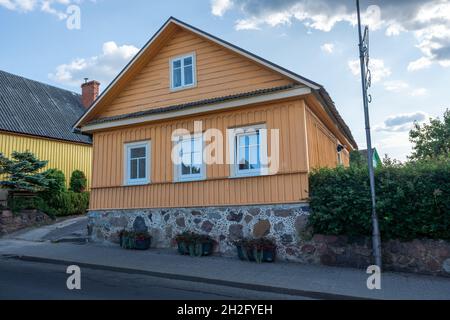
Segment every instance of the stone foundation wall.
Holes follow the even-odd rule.
[[[111,241],[117,244],[119,232],[124,229],[139,231],[148,230],[153,238],[152,247],[165,248],[174,246],[173,238],[178,234],[184,231],[193,231],[209,235],[219,242],[216,251],[224,255],[236,255],[233,241],[244,237],[262,237],[267,236],[276,240],[278,245],[277,254],[279,258],[288,260],[292,258],[296,261],[296,257],[290,257],[287,251],[290,246],[295,246],[299,239],[298,234],[306,225],[309,213],[309,204],[293,204],[289,205],[223,207],[184,208],[168,209],[128,210],[102,211],[93,211],[89,213],[89,220],[88,227],[93,241]]]
[[[382,243],[382,250],[384,270],[446,276],[450,276],[450,242],[439,240],[414,240],[410,242],[403,242],[396,240],[386,241]],[[331,266],[337,266],[361,268],[366,268],[373,263],[371,238],[356,237],[336,236],[314,235],[311,240],[301,240],[296,247],[289,248],[289,254],[300,258],[304,263],[319,264]]]
[[[174,247],[173,237],[184,231],[193,231],[209,235],[219,242],[215,252],[227,256],[237,256],[233,241],[245,237],[271,237],[277,242],[277,257],[281,260],[310,264],[365,268],[373,264],[371,242],[370,238],[337,236],[312,235],[307,228],[309,209],[308,204],[223,207],[133,210],[90,211],[88,227],[92,240],[118,242],[118,235],[121,230],[149,231],[153,238],[152,247],[161,248]],[[385,270],[437,275],[450,276],[450,243],[445,241],[431,240],[415,240],[411,242],[389,241],[383,243],[383,258]]]
[[[4,210],[0,212],[0,235],[11,233],[18,230],[34,226],[45,225],[51,222],[50,216],[36,210],[25,210],[17,214],[13,214],[10,210]]]

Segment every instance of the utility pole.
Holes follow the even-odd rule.
[[[372,99],[368,92],[367,92],[371,85],[371,75],[369,67],[369,29],[367,25],[364,30],[364,36],[362,33],[360,10],[360,5],[359,0],[356,0],[358,24],[359,44],[359,50],[361,73],[363,100],[365,119],[366,138],[368,153],[368,163],[370,183],[371,196],[372,212],[371,212],[373,232],[372,233],[372,241],[373,253],[375,260],[375,264],[382,269],[381,243],[378,219],[376,208],[375,179],[374,176],[373,153],[371,138],[371,134],[369,114],[369,110],[368,106]]]

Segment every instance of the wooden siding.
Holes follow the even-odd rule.
[[[171,37],[145,66],[138,72],[134,76],[108,105],[96,112],[96,117],[105,117],[134,112],[216,97],[290,84],[294,82],[283,76],[231,51],[187,30],[178,29]],[[182,90],[170,91],[170,59],[181,55],[195,53],[196,57],[197,81],[196,87]]]
[[[293,100],[257,106],[177,120],[136,126],[116,130],[94,133],[94,151],[93,184],[90,209],[152,208],[167,207],[188,207],[195,206],[282,203],[298,202],[306,199],[308,190],[307,174],[308,170],[305,113],[305,104],[303,100]],[[171,139],[172,132],[179,127],[193,131],[194,121],[202,121],[204,130],[216,128],[224,132],[229,128],[265,123],[268,129],[280,129],[280,169],[277,175],[261,177],[230,179],[229,165],[224,164],[207,165],[207,181],[173,183],[173,165],[171,159],[172,144]],[[151,184],[133,187],[123,186],[124,161],[123,150],[125,142],[151,140]],[[268,155],[271,156],[272,148],[269,137]],[[226,155],[226,145],[224,145],[224,155]]]
[[[29,136],[9,134],[9,133],[0,132],[0,152],[9,157],[13,151],[17,151],[22,152],[27,150],[32,152],[41,160],[48,160],[49,162],[46,169],[53,168],[58,169],[65,173],[67,185],[71,175],[74,170],[80,170],[84,172],[88,178],[88,185],[90,188],[90,182],[92,163],[92,147],[88,145],[78,144],[72,143],[33,137]]]
[[[336,167],[338,164],[337,145],[341,143],[338,140],[323,124],[313,113],[307,106],[306,108],[307,137],[308,143],[308,152],[310,169],[325,167]],[[348,165],[348,152],[346,149],[343,153],[343,157],[344,165]]]

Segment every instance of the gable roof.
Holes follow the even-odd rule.
[[[0,70],[0,131],[23,134],[80,143],[91,144],[91,138],[85,135],[77,134],[73,132],[72,125],[85,111],[79,94],[58,88],[42,83],[28,79]]]
[[[174,26],[177,26],[188,30],[203,37],[255,62],[283,75],[298,83],[305,85],[313,90],[323,103],[326,110],[329,115],[342,131],[352,146],[357,149],[357,145],[352,135],[350,130],[339,114],[333,102],[323,86],[315,82],[293,72],[237,46],[199,29],[173,17],[170,17],[145,45],[110,84],[101,95],[77,122],[75,123],[74,128],[78,128],[86,124],[89,115],[100,105],[107,99],[112,88],[119,84],[121,80],[127,76],[131,71],[135,64],[137,64],[141,58],[161,36],[165,31]]]

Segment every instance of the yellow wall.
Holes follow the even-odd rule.
[[[80,170],[84,172],[88,178],[88,186],[90,187],[92,160],[92,147],[88,145],[77,144],[73,143],[38,138],[21,135],[16,135],[0,132],[0,152],[9,157],[13,151],[17,151],[22,152],[27,150],[32,152],[41,160],[48,160],[47,169],[54,168],[58,169],[64,172],[68,184],[71,175],[74,170]]]
[[[93,183],[91,199],[91,209],[149,208],[166,207],[180,207],[275,203],[290,203],[305,200],[308,196],[308,181],[307,148],[305,134],[305,104],[303,100],[295,100],[264,105],[164,122],[136,126],[110,131],[94,133],[94,152]],[[251,178],[230,178],[230,166],[226,164],[207,165],[207,178],[203,181],[174,183],[171,156],[172,145],[171,138],[172,132],[177,128],[193,129],[194,120],[203,122],[203,129],[216,128],[224,132],[229,128],[265,123],[268,129],[280,129],[280,169],[277,175]],[[130,142],[151,140],[151,184],[142,186],[124,186],[124,144]],[[268,155],[271,156],[272,147],[268,138]],[[224,155],[226,155],[226,146],[224,146]]]
[[[319,118],[313,113],[308,106],[306,109],[306,120],[307,126],[309,163],[310,169],[325,167],[336,167],[338,164],[338,159],[337,148],[339,144],[343,145],[325,126]],[[345,166],[349,166],[349,155],[348,150],[344,149],[341,154],[343,163]]]

